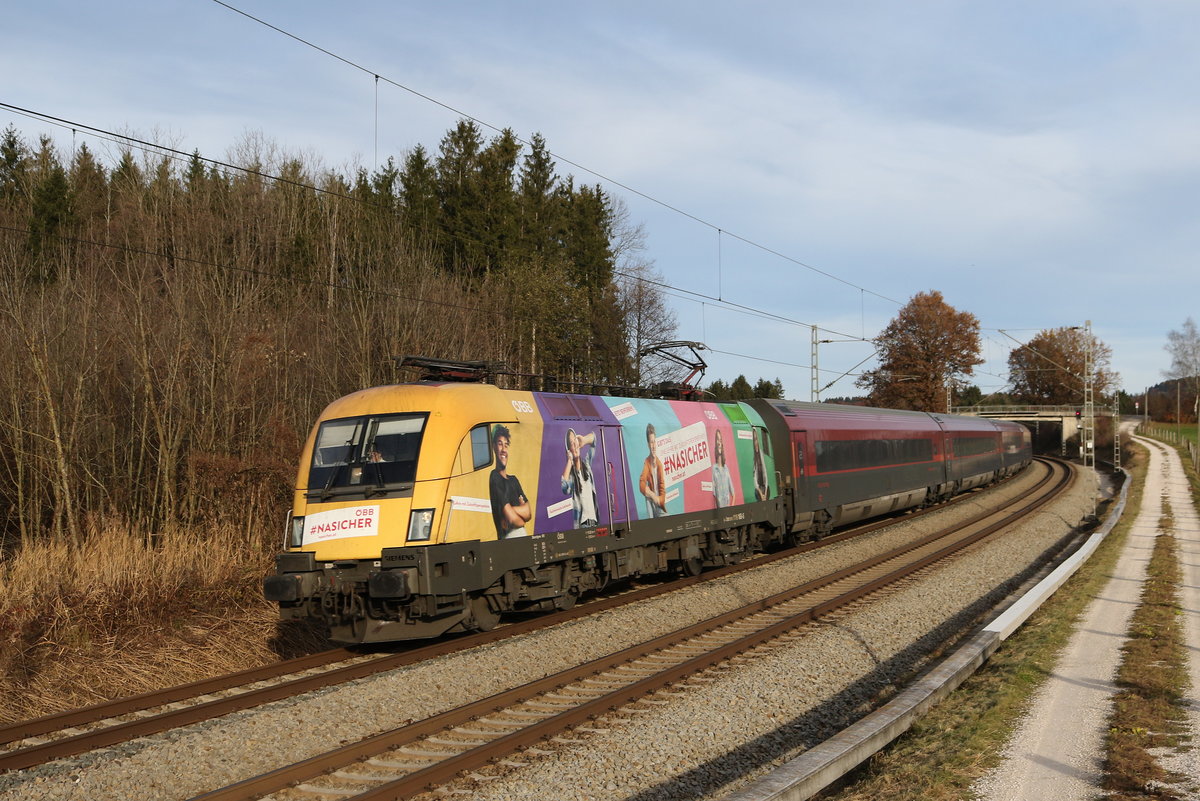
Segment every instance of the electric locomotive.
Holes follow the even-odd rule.
[[[335,401],[322,412],[303,449],[285,546],[264,586],[266,598],[279,603],[282,618],[324,620],[336,641],[365,642],[434,637],[451,631],[490,629],[505,611],[567,609],[583,593],[638,575],[671,572],[694,575],[704,567],[736,562],[753,551],[810,538],[855,520],[931,503],[1020,470],[1030,459],[1029,432],[1018,424],[954,416],[769,400],[723,403],[505,390],[486,384],[423,382],[366,389]]]

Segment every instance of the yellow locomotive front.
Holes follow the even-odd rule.
[[[518,395],[485,385],[415,384],[371,388],[339,399],[324,410],[308,439],[301,459],[285,551],[277,559],[277,572],[264,581],[266,598],[279,602],[283,618],[325,620],[334,639],[356,642],[435,636],[456,628],[487,628],[499,614],[483,592],[495,579],[481,557],[479,543],[498,539],[487,502],[488,469],[494,460],[490,432],[497,426],[507,426],[536,441],[542,425],[531,404],[508,397]]]

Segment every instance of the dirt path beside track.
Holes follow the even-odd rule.
[[[1078,628],[1005,752],[1005,762],[974,787],[982,801],[1038,801],[1049,798],[1059,801],[1092,801],[1100,791],[1105,732],[1116,687],[1114,681],[1131,616],[1138,604],[1166,499],[1171,506],[1184,576],[1181,589],[1191,659],[1193,732],[1200,733],[1200,706],[1195,701],[1200,683],[1200,531],[1183,467],[1174,451],[1145,441],[1150,456],[1142,502],[1128,540],[1110,580],[1084,613]],[[1184,760],[1170,768],[1199,776],[1196,749],[1175,759]]]

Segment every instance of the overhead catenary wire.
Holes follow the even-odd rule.
[[[0,108],[25,117],[49,123],[75,132],[81,130],[99,139],[119,145],[131,146],[144,152],[154,153],[176,161],[187,162],[197,159],[209,165],[269,180],[278,183],[312,191],[316,193],[366,205],[372,205],[363,199],[324,188],[307,184],[252,168],[233,164],[201,155],[197,152],[188,153],[162,144],[146,141],[130,135],[122,134],[0,101]]]
[[[0,107],[16,114],[55,125],[76,132],[81,131],[114,144],[128,146],[180,162],[190,162],[196,159],[208,165],[252,176],[368,207],[378,207],[368,200],[270,173],[204,156],[195,151],[191,153],[129,135],[115,132],[0,101]],[[839,336],[856,339],[853,335],[801,321],[771,312],[680,287],[626,271],[614,270],[614,274],[653,285],[663,290],[672,290],[666,294],[683,299],[701,299],[732,311],[801,327],[812,328]],[[461,244],[484,244],[458,233],[454,235]]]
[[[492,316],[510,320],[533,319],[521,313],[504,312],[480,307],[415,297],[398,292],[371,287],[353,286],[339,283],[282,274],[182,255],[177,252],[170,253],[122,244],[92,240],[57,233],[50,235],[60,241],[91,247],[108,249],[132,255],[166,259],[249,275],[286,281],[297,284],[365,294],[386,298],[431,304],[436,306]],[[734,357],[802,369],[811,369],[811,365],[807,365],[732,352],[709,347],[711,352]],[[28,234],[27,229],[8,225],[0,224],[0,231],[16,234]],[[819,372],[838,372],[820,368]],[[857,374],[847,373],[843,376]]]
[[[189,153],[167,146],[3,102],[0,107],[22,116],[47,122],[71,130],[73,138],[80,131],[115,144],[130,146],[177,161],[188,162],[197,159],[207,164],[365,206],[376,207],[371,201],[258,170],[203,156],[196,151]],[[775,322],[822,331],[847,338],[847,341],[868,343],[872,340],[787,317],[782,315],[676,286],[666,282],[621,270],[614,270],[614,275],[651,284],[668,296]],[[475,312],[513,320],[523,319],[525,315],[500,312],[477,307],[419,298],[385,290],[275,274],[268,272],[171,254],[170,258],[191,263],[342,291],[359,292]],[[167,258],[165,253],[56,234],[54,238],[94,247],[104,247],[142,255]],[[713,348],[714,353],[799,369],[813,369],[810,365],[752,356]],[[822,391],[843,378],[862,375],[853,371],[867,360],[868,356],[824,387]],[[0,225],[0,229],[24,234],[25,230]],[[817,367],[817,373],[834,373],[839,371]],[[989,329],[999,332],[1013,340],[1006,329]],[[475,240],[464,239],[459,233],[459,241],[470,242]],[[1004,376],[978,371],[999,378]]]
[[[874,291],[746,237],[737,234],[663,200],[560,154],[548,151],[548,155],[611,185],[717,232],[727,235],[751,247],[805,269],[899,306],[904,305],[899,301]],[[383,76],[378,72],[289,31],[242,10],[222,0],[211,0],[218,5],[355,69],[446,110],[493,131],[502,132],[506,129],[493,124],[397,81]],[[516,140],[527,146],[532,143],[514,134]]]
[[[725,300],[720,297],[678,287],[665,282],[621,270],[614,270],[614,274],[653,285],[661,289],[676,292],[672,296],[690,300],[699,303],[717,304],[721,307],[774,321],[825,332],[839,336],[846,337],[848,341],[859,342],[870,342],[871,340],[784,316],[771,312]]]
[[[899,304],[896,300],[858,285],[799,260],[761,245],[757,242],[729,232],[699,217],[556,153],[550,153],[557,159],[633,194],[715,230],[718,236],[718,263],[721,271],[721,237],[727,233],[742,242],[848,286],[857,288],[860,292],[860,310],[863,326],[861,341],[868,341],[865,336],[865,305],[862,300],[868,292],[874,296]],[[402,83],[383,76],[375,71],[257,17],[247,13],[222,0],[213,0],[220,6],[349,66],[371,76],[376,86],[376,132],[376,161],[378,145],[378,85],[381,81],[475,122],[480,125],[498,131],[502,129]],[[718,286],[718,296],[714,301],[722,307],[795,325],[817,328],[817,326],[738,304],[732,304],[724,300],[721,279],[719,275]],[[671,287],[678,291],[701,297],[707,296],[677,287]],[[363,200],[336,193],[328,192],[333,195],[358,202]],[[147,144],[160,152],[168,149],[160,145]],[[821,329],[840,336],[850,336],[830,329]],[[328,191],[318,187],[307,187],[317,192]],[[223,165],[233,169],[245,169],[229,165]],[[208,162],[221,164],[210,159],[204,159]],[[187,157],[191,155],[173,151]],[[659,286],[672,286],[660,282]],[[72,126],[73,139],[76,131]]]
[[[680,294],[665,293],[674,297],[686,299],[699,298],[735,312],[830,333],[854,341],[871,342],[865,336],[865,297],[867,293],[895,303],[899,302],[739,235],[726,231],[720,227],[561,155],[547,151],[557,160],[575,167],[613,185],[714,230],[717,235],[718,293],[716,297],[615,269],[613,274],[653,284],[663,290],[672,290]],[[727,234],[748,245],[857,289],[860,293],[860,313],[864,330],[860,337],[723,299],[722,289],[723,257],[722,237]],[[367,200],[240,166],[201,156],[195,151],[188,153],[156,143],[106,131],[1,102],[0,106],[27,116],[52,122],[71,129],[73,138],[81,127],[99,138],[123,144],[134,143],[147,150],[178,160],[200,159],[206,163],[245,173],[365,205],[371,205]],[[214,0],[217,4],[346,64],[371,76],[375,85],[375,129],[376,163],[378,159],[378,84],[382,81],[442,107],[491,130],[500,131],[498,127],[377,73],[359,64],[219,0]],[[516,140],[528,145],[529,141],[513,136]]]

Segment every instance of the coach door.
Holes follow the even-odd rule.
[[[790,431],[791,441],[791,473],[794,478],[794,494],[797,512],[812,509],[808,499],[808,471],[813,467],[806,462],[807,431],[802,431]]]
[[[628,472],[625,466],[625,458],[621,426],[601,426],[601,434],[602,456],[606,491],[604,504],[608,513],[601,520],[614,528],[625,528],[628,518],[630,500],[628,496],[629,489]]]

